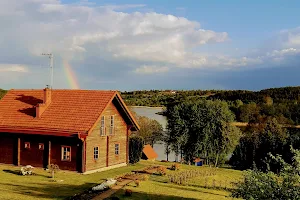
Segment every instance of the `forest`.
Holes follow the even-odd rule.
[[[285,124],[296,125],[300,124],[300,104],[297,103],[300,101],[300,87],[285,87],[281,88],[272,88],[259,91],[235,90],[179,90],[175,91],[167,90],[156,90],[144,91],[122,92],[122,96],[127,104],[131,106],[162,106],[166,107],[178,104],[185,101],[196,101],[201,99],[226,101],[228,103],[230,110],[235,114],[235,121],[242,122],[253,122],[259,120],[260,118],[271,117],[275,118],[281,124]]]

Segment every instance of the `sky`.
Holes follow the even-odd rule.
[[[129,91],[133,90],[170,89],[180,90],[189,89],[234,89],[257,90],[268,88],[299,85],[300,71],[300,0],[269,0],[261,1],[255,0],[247,1],[232,0],[220,1],[212,0],[208,1],[198,0],[174,0],[170,1],[158,0],[145,1],[123,0],[110,1],[106,0],[0,0],[0,88],[7,89],[39,89],[51,84],[49,58],[40,54],[45,53],[52,53],[54,57],[54,64],[53,89],[97,89]]]

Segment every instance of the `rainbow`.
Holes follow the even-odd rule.
[[[68,82],[72,90],[73,89],[80,89],[79,84],[77,80],[77,78],[73,70],[72,69],[71,65],[69,64],[68,60],[63,60],[63,66],[65,73],[67,77]]]

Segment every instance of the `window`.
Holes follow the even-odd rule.
[[[44,144],[43,143],[39,143],[39,150],[44,150]]]
[[[94,160],[97,160],[99,157],[99,148],[98,147],[94,147]]]
[[[25,147],[24,145],[25,149],[30,149],[30,142],[25,142]]]
[[[115,144],[115,155],[119,155],[119,144]]]
[[[62,159],[61,157],[62,161],[71,161],[71,147],[69,146],[62,146]]]
[[[105,130],[105,118],[103,115],[101,118],[100,132],[100,135],[103,136],[105,136],[106,135]]]
[[[110,134],[113,135],[114,133],[114,116],[111,116],[110,119]]]

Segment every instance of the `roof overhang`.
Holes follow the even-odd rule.
[[[140,128],[136,120],[126,105],[121,96],[117,91],[115,97],[123,110],[130,121],[131,122],[130,126],[130,130],[133,131],[138,131]]]
[[[35,128],[17,127],[12,127],[0,126],[0,133],[11,133],[28,134],[39,135],[56,136],[71,137],[78,136],[78,138],[85,138],[86,136],[86,134],[78,133],[80,132],[62,130],[56,129]]]

